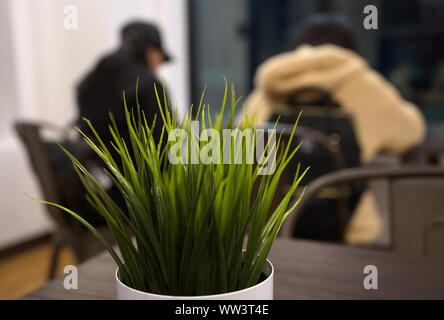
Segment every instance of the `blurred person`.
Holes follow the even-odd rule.
[[[161,103],[163,103],[163,84],[156,78],[155,73],[158,67],[163,63],[170,60],[170,56],[163,49],[159,30],[152,24],[135,20],[124,26],[121,31],[121,44],[117,50],[101,58],[95,66],[80,83],[77,88],[77,99],[79,110],[79,118],[76,122],[77,126],[94,141],[95,138],[88,125],[83,118],[90,120],[96,131],[112,152],[114,148],[109,144],[112,139],[108,126],[111,122],[109,112],[113,113],[119,133],[130,149],[131,145],[124,108],[123,93],[125,91],[125,99],[129,109],[136,109],[136,83],[139,78],[137,93],[139,103],[150,126],[156,117],[156,124],[153,133],[155,140],[160,139],[163,123],[159,112],[159,107],[154,88],[156,85]],[[105,225],[104,219],[98,215],[85,199],[83,186],[72,166],[71,162],[55,143],[47,143],[48,150],[50,155],[63,205],[69,208],[73,208],[84,218],[95,226]],[[103,163],[89,146],[84,141],[69,138],[60,142],[63,146],[85,165],[88,169],[103,186],[108,193],[121,207],[125,207],[125,202],[118,189],[107,175],[102,171]]]
[[[155,72],[161,64],[170,60],[170,56],[166,53],[162,45],[161,36],[157,27],[150,23],[139,21],[133,21],[123,27],[121,31],[121,45],[117,50],[100,59],[96,65],[79,84],[77,90],[77,99],[79,110],[78,127],[90,134],[87,124],[81,118],[86,118],[90,120],[101,137],[110,137],[108,126],[110,122],[109,111],[114,115],[119,132],[128,141],[129,137],[124,110],[123,97],[125,91],[125,99],[129,108],[136,108],[136,81],[139,77],[138,97],[139,103],[150,125],[157,114],[154,135],[156,139],[160,137],[162,126],[162,119],[158,113],[159,109],[154,87],[156,85],[160,99],[163,104],[163,84],[157,79]]]
[[[347,20],[342,15],[332,14],[317,14],[310,17],[304,24],[292,51],[279,54],[267,60],[258,68],[254,80],[255,88],[246,101],[246,112],[250,118],[255,117],[259,125],[270,120],[274,114],[284,114],[290,112],[288,105],[293,93],[308,88],[316,88],[323,92],[327,92],[341,110],[350,116],[360,150],[361,162],[365,164],[381,151],[396,153],[402,153],[423,141],[425,133],[425,120],[416,106],[403,99],[393,86],[375,71],[371,69],[365,60],[357,54],[354,38]],[[369,243],[377,236],[380,229],[380,222],[375,213],[377,209],[372,197],[367,192],[359,201],[345,236],[346,242],[357,243]],[[309,95],[303,98],[305,103],[318,98]]]
[[[369,161],[380,151],[401,153],[421,142],[425,133],[425,121],[417,107],[402,98],[393,86],[378,73],[370,68],[365,60],[355,52],[355,43],[349,27],[339,16],[323,14],[318,14],[311,18],[305,25],[295,50],[272,57],[259,66],[254,79],[255,87],[246,102],[248,116],[255,116],[259,123],[268,121],[273,113],[280,110],[273,109],[285,103],[289,95],[300,89],[315,87],[329,92],[332,97],[352,118],[361,150],[361,158],[364,163]]]

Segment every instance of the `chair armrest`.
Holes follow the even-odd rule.
[[[379,179],[386,179],[390,180],[394,179],[416,177],[444,177],[444,167],[432,166],[413,166],[379,167],[364,167],[351,168],[340,170],[327,174],[316,179],[309,184],[304,195],[299,204],[292,213],[288,216],[287,220],[281,229],[281,236],[291,237],[292,231],[300,215],[316,198],[322,189],[328,187],[350,184],[354,182],[364,182]]]

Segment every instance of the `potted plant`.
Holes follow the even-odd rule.
[[[273,299],[273,266],[266,258],[282,224],[298,202],[289,207],[290,201],[306,171],[300,173],[298,168],[292,184],[284,198],[273,212],[269,212],[278,182],[285,168],[299,147],[290,151],[290,142],[284,147],[271,129],[268,133],[268,138],[264,141],[265,134],[245,115],[243,123],[234,128],[234,113],[237,103],[233,87],[231,87],[230,114],[227,125],[223,127],[222,120],[228,96],[227,83],[220,112],[215,120],[211,119],[208,109],[202,104],[203,94],[195,117],[189,111],[179,126],[176,114],[171,113],[167,107],[162,107],[161,99],[167,106],[165,92],[161,98],[156,91],[163,128],[161,138],[157,142],[152,134],[156,121],[149,125],[138,104],[132,111],[125,105],[126,120],[130,135],[130,142],[121,138],[112,115],[110,128],[112,150],[96,132],[92,124],[86,120],[95,137],[83,135],[84,139],[103,161],[105,172],[119,189],[126,203],[126,208],[119,207],[97,180],[73,155],[61,147],[71,160],[86,190],[89,202],[106,221],[118,246],[118,252],[104,239],[94,227],[73,211],[57,204],[39,200],[40,202],[56,206],[76,218],[100,240],[116,262],[118,268],[116,274],[118,299]],[[259,185],[258,192],[253,192],[255,182]]]

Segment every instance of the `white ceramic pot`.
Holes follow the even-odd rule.
[[[143,292],[129,287],[120,280],[120,276],[119,269],[117,269],[116,274],[117,295],[117,299],[122,300],[273,300],[273,292],[274,270],[273,266],[269,260],[267,259],[264,265],[262,272],[267,278],[254,286],[241,290],[223,294],[199,296],[176,296],[162,295]]]

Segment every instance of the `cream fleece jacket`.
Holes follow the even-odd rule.
[[[249,117],[255,116],[259,124],[268,121],[276,109],[276,105],[283,102],[285,97],[296,90],[311,87],[327,90],[339,104],[351,117],[355,128],[357,139],[361,149],[361,158],[364,163],[368,161],[380,151],[396,153],[401,153],[418,144],[423,140],[425,133],[425,122],[423,116],[414,105],[402,99],[395,88],[380,75],[369,67],[365,60],[353,52],[334,45],[310,46],[304,45],[294,51],[280,54],[269,59],[259,67],[255,77],[255,88],[246,102],[246,110]]]

